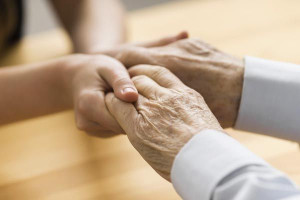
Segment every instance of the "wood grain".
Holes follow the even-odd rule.
[[[76,130],[72,112],[69,111],[0,127],[0,200],[19,199],[25,200],[30,199],[77,200],[88,199],[121,200],[180,199],[173,189],[172,185],[162,179],[152,170],[131,146],[127,140],[126,135],[108,139],[91,138]],[[186,0],[154,7],[134,12],[129,14],[129,37],[131,41],[141,41],[159,37],[177,32],[184,29],[189,31],[191,36],[200,38],[207,41],[228,52],[239,56],[250,55],[291,62],[300,63],[299,51],[300,47],[300,1],[296,0],[193,0]],[[233,136],[253,151],[290,176],[296,183],[300,184],[300,155],[298,145],[294,143],[259,135],[228,130]],[[0,66],[26,63],[49,59],[70,53],[71,49],[70,41],[62,30],[58,29],[48,32],[26,37],[22,42],[0,58]]]

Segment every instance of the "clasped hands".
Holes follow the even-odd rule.
[[[73,82],[86,82],[87,87],[83,90],[78,90],[80,98],[76,98],[75,107],[77,127],[93,135],[105,136],[117,133],[126,133],[131,143],[147,162],[165,179],[170,180],[170,171],[175,157],[182,147],[196,134],[205,129],[223,130],[222,128],[233,126],[236,120],[241,94],[243,78],[243,65],[242,61],[218,50],[203,42],[192,39],[175,39],[167,44],[150,46],[139,46],[133,45],[115,50],[112,56],[120,61],[104,56],[100,58],[106,62],[104,69],[96,69],[101,76],[95,76],[95,79],[81,80],[81,72],[79,77],[74,76]],[[125,73],[122,78],[115,82],[106,78],[106,73],[115,73],[112,69],[121,68],[122,63],[126,66],[133,82],[128,82],[129,75]],[[125,95],[118,88],[125,86],[130,92]],[[114,94],[109,88],[109,84],[114,90]],[[105,77],[101,78],[102,73]]]

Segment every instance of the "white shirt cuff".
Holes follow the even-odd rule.
[[[245,57],[245,67],[244,82],[241,102],[238,116],[235,127],[237,129],[264,134],[291,140],[300,141],[300,70],[300,65],[270,61],[252,57]]]
[[[228,175],[238,169],[250,165],[267,165],[267,163],[255,155],[229,136],[221,132],[213,130],[205,130],[194,136],[185,146],[184,146],[176,157],[171,172],[171,178],[174,188],[183,199],[188,200],[210,200],[214,190],[220,181]]]

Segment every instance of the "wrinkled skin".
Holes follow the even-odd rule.
[[[235,123],[237,116],[241,97],[244,69],[242,60],[236,58],[220,51],[209,45],[201,41],[194,39],[183,39],[165,46],[149,48],[137,47],[131,47],[120,51],[117,57],[125,66],[130,67],[139,64],[148,64],[164,66],[172,72],[185,84],[200,93],[204,98],[210,108],[225,129],[227,127],[232,127]]]
[[[77,127],[91,135],[99,137],[110,137],[124,132],[108,111],[105,105],[104,98],[106,93],[113,90],[117,97],[122,100],[128,102],[133,102],[137,100],[137,92],[129,76],[126,68],[117,60],[113,58],[117,53],[132,46],[142,46],[146,48],[163,46],[188,37],[187,33],[183,31],[177,34],[161,38],[160,39],[147,42],[135,44],[123,44],[115,48],[107,49],[92,55],[77,55],[69,56],[63,64],[65,66],[66,82],[67,87],[71,87],[66,91],[72,91],[71,98],[73,98],[74,104],[75,116]],[[124,92],[125,88],[130,88],[130,91]],[[101,54],[109,55],[109,57]]]
[[[132,67],[129,71],[133,77],[132,79],[140,95],[136,103],[132,104],[121,101],[111,93],[107,94],[105,101],[110,112],[115,118],[126,133],[131,143],[142,156],[161,176],[170,181],[170,171],[175,157],[183,146],[196,134],[205,129],[223,130],[217,120],[209,109],[201,95],[194,90],[186,86],[173,74],[165,68],[156,66],[142,65]]]

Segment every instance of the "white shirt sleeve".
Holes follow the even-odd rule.
[[[264,161],[255,155],[232,138],[224,133],[213,130],[204,130],[195,136],[184,146],[176,157],[171,172],[171,179],[175,189],[184,200],[264,200],[268,199],[277,200],[293,200],[300,199],[300,192],[292,182],[284,174],[273,168]]]
[[[300,65],[270,61],[262,59],[250,57],[245,57],[245,67],[244,82],[241,102],[238,116],[235,127],[237,129],[264,134],[272,136],[296,141],[300,141]]]

